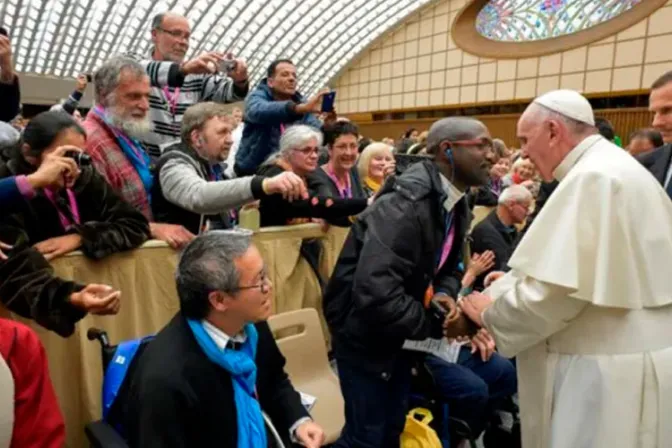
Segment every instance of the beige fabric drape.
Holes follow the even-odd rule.
[[[117,254],[97,263],[87,259],[77,252],[54,260],[53,265],[58,276],[84,283],[102,283],[112,285],[122,291],[122,307],[120,313],[113,317],[88,316],[78,323],[75,333],[67,340],[40,327],[33,322],[21,319],[38,333],[48,355],[51,377],[66,423],[68,447],[88,447],[83,430],[86,423],[101,418],[102,361],[99,343],[88,341],[86,334],[90,327],[104,328],[113,344],[154,333],[161,329],[179,309],[174,280],[177,254],[161,242],[151,241],[136,251]],[[348,230],[333,227],[325,236],[318,225],[305,225],[264,229],[256,233],[254,239],[266,263],[274,288],[274,312],[279,313],[308,307],[318,309],[321,315],[321,295],[319,284],[310,267],[298,254],[302,238],[321,238],[325,248],[321,268],[323,275],[330,274]]]

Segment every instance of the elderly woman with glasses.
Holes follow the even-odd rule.
[[[285,171],[291,171],[299,176],[306,182],[312,196],[307,199],[289,202],[285,200],[279,195],[268,196],[262,199],[259,206],[262,227],[310,222],[312,218],[318,218],[330,221],[347,220],[349,216],[356,215],[365,209],[370,201],[363,194],[356,198],[348,198],[332,197],[311,186],[314,181],[313,174],[318,170],[318,150],[322,143],[322,134],[317,129],[304,125],[296,125],[287,128],[281,138],[279,152],[270,157],[258,170],[258,174],[264,176],[274,176]]]

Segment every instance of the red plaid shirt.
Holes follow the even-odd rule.
[[[153,221],[149,199],[142,182],[133,165],[127,158],[109,127],[94,113],[89,113],[83,125],[87,133],[86,151],[91,157],[94,166],[112,187],[114,191],[126,201],[137,209],[151,222]]]

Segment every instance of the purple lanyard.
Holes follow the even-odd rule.
[[[338,180],[333,171],[330,167],[327,167],[325,171],[335,184],[339,193],[339,196],[344,199],[347,198],[352,198],[352,193],[351,182],[349,172],[346,177],[347,181],[347,185],[345,187],[341,188],[340,182]]]
[[[491,192],[498,196],[501,194],[502,180],[498,179],[491,182]]]
[[[172,94],[168,88],[169,87],[164,87],[163,92],[166,98],[169,108],[169,110],[174,117],[175,115],[176,109],[180,91],[180,88],[175,88]]]
[[[80,217],[77,203],[75,195],[70,188],[66,189],[69,202],[70,211],[75,222],[71,222],[69,218],[63,214],[57,205],[55,197],[57,196],[52,190],[48,189],[43,190],[46,196],[54,206],[59,214],[59,218],[63,227],[67,232],[72,226],[80,224]]]

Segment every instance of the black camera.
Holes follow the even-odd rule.
[[[90,156],[82,152],[76,151],[67,151],[64,156],[72,159],[76,162],[78,166],[82,167],[83,166],[87,166],[91,165],[92,161]]]

